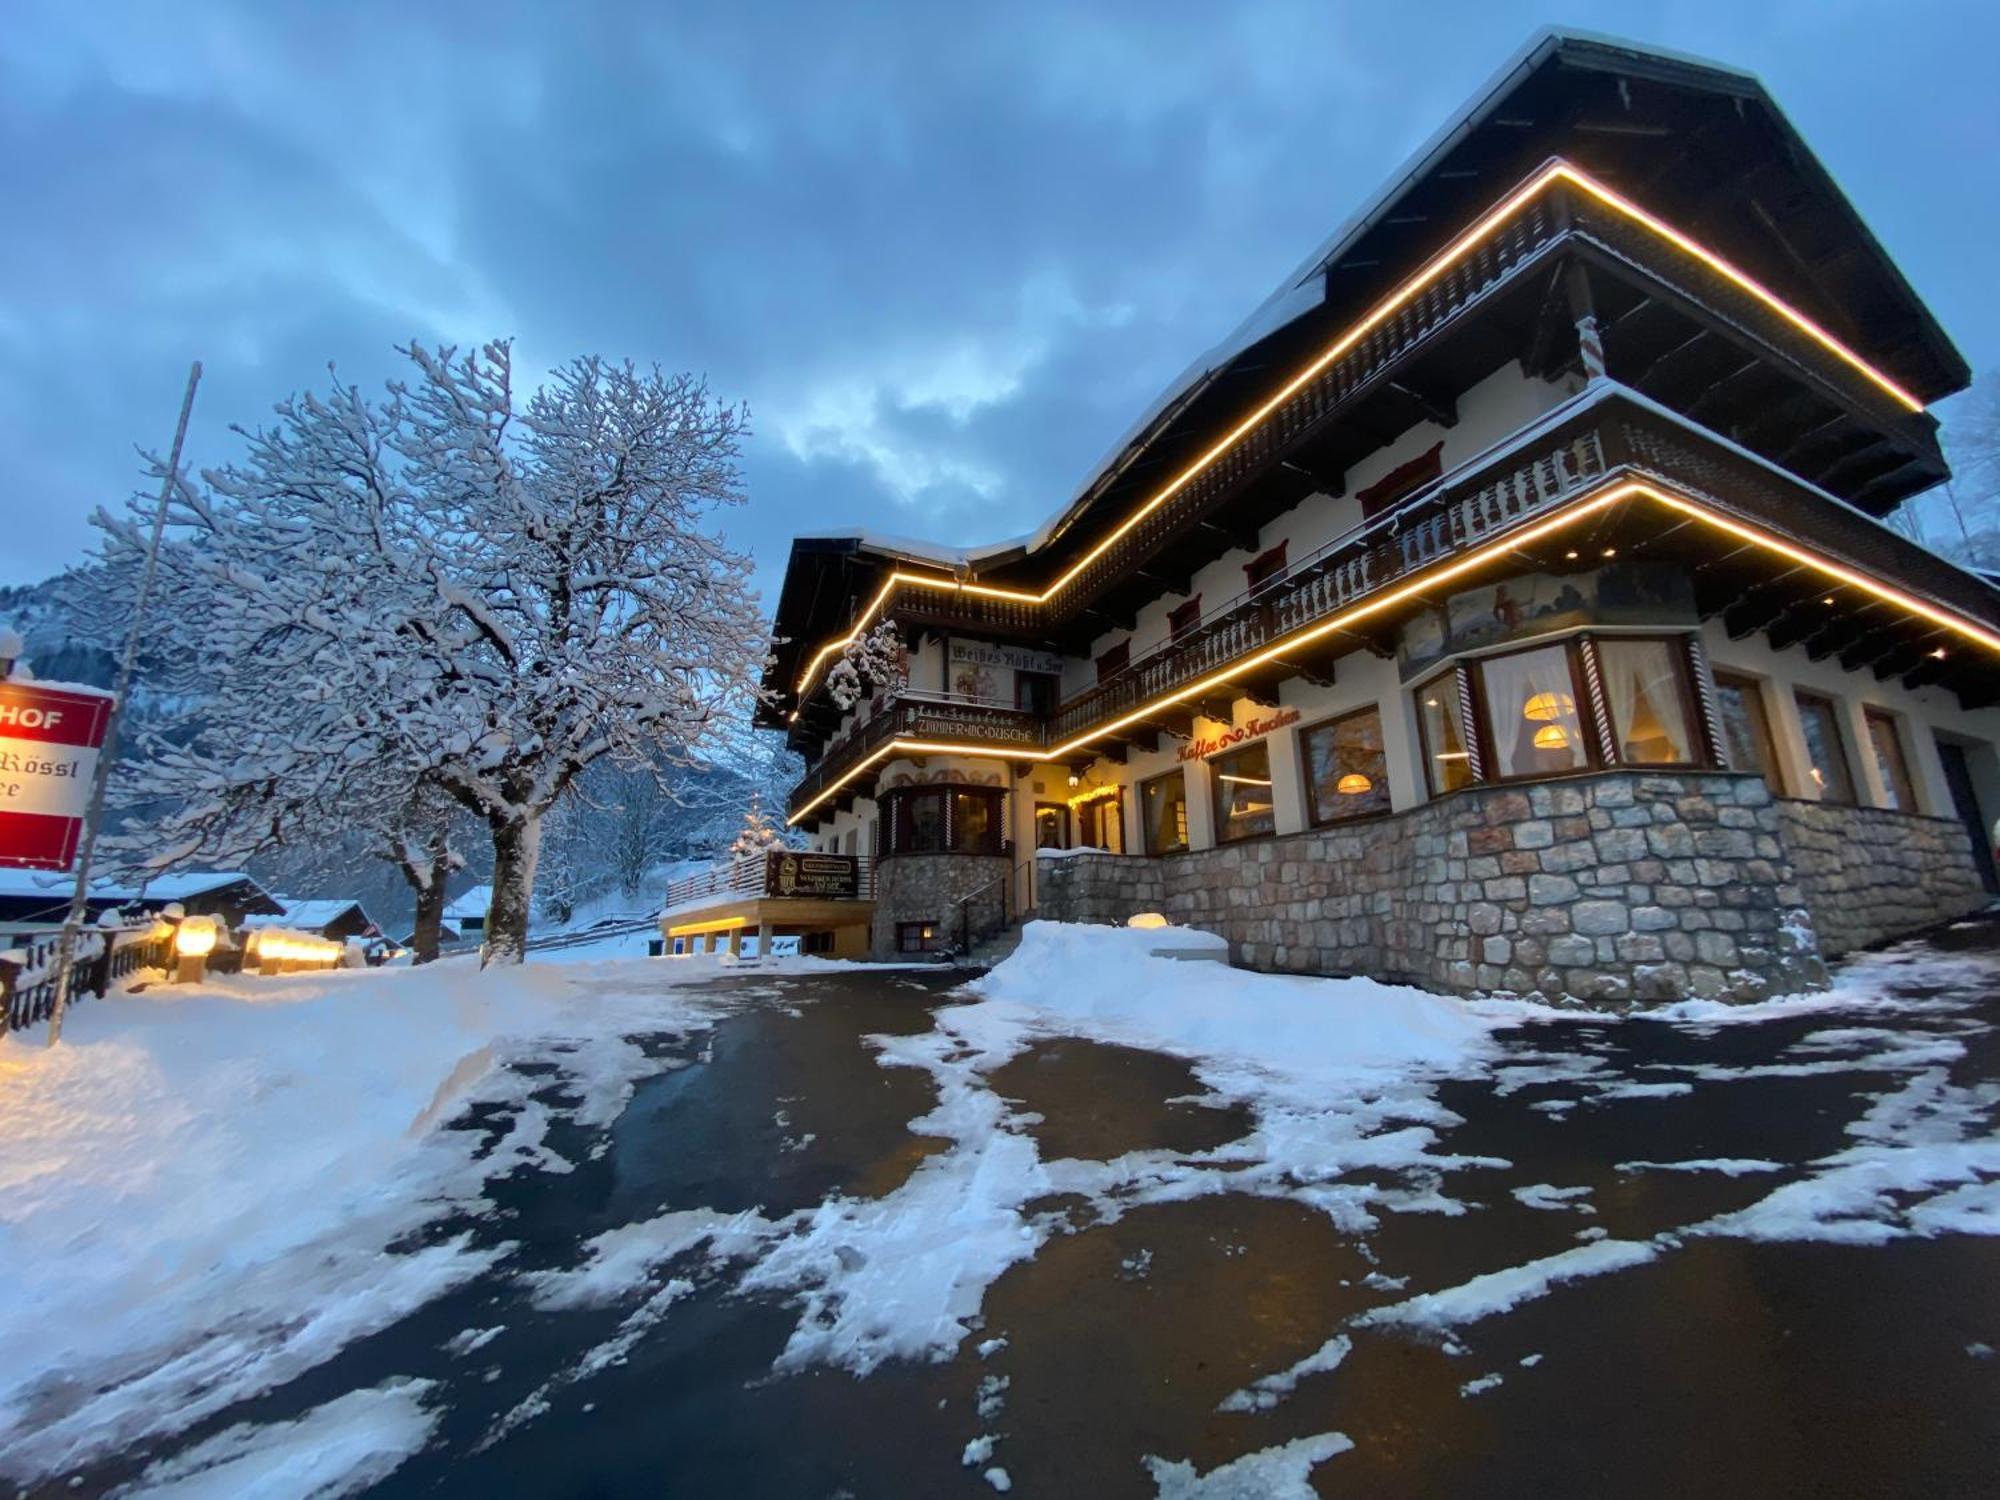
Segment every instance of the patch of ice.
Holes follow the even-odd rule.
[[[1743,1158],[1706,1158],[1671,1161],[1632,1160],[1616,1163],[1615,1170],[1623,1175],[1647,1172],[1706,1172],[1732,1177],[1783,1170],[1783,1164],[1763,1159]]]
[[[1546,1183],[1513,1188],[1512,1196],[1526,1207],[1548,1211],[1572,1211],[1593,1215],[1597,1211],[1591,1204],[1579,1200],[1587,1198],[1592,1189],[1587,1185],[1558,1188]]]
[[[987,1463],[992,1457],[996,1439],[991,1435],[981,1435],[967,1442],[962,1453],[962,1466],[971,1467]]]
[[[774,1227],[753,1210],[728,1215],[704,1209],[669,1212],[646,1221],[617,1227],[585,1242],[589,1263],[577,1269],[535,1272],[524,1277],[537,1307],[548,1310],[595,1306],[617,1301],[649,1283],[653,1269],[698,1246],[711,1244],[711,1256],[722,1260],[752,1247]]]
[[[1290,1395],[1302,1379],[1312,1375],[1329,1372],[1338,1367],[1352,1350],[1352,1339],[1342,1333],[1330,1339],[1315,1352],[1282,1371],[1260,1378],[1247,1387],[1230,1394],[1218,1406],[1218,1411],[1243,1412],[1270,1410]]]
[[[1608,1239],[1589,1243],[1515,1267],[1482,1275],[1455,1287],[1429,1293],[1365,1313],[1354,1320],[1356,1326],[1398,1324],[1441,1330],[1510,1311],[1520,1303],[1542,1297],[1560,1283],[1626,1269],[1656,1258],[1659,1248],[1648,1242]]]
[[[1155,1483],[1159,1500],[1318,1500],[1309,1475],[1320,1464],[1353,1448],[1353,1441],[1339,1432],[1328,1432],[1252,1453],[1200,1475],[1188,1461],[1168,1461],[1149,1455],[1142,1462]]]
[[[1011,1490],[1012,1486],[1011,1478],[1003,1467],[987,1467],[982,1476],[991,1487],[998,1492],[1005,1493]]]
[[[485,1328],[468,1328],[455,1335],[441,1346],[445,1351],[457,1357],[464,1357],[484,1347],[504,1331],[502,1326]]]
[[[1504,1375],[1494,1372],[1463,1383],[1460,1388],[1461,1398],[1468,1398],[1476,1396],[1498,1387],[1504,1383]]]

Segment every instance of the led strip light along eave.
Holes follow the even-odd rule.
[[[792,827],[874,765],[897,753],[960,754],[1044,763],[1061,760],[1162,710],[1208,693],[1263,665],[1463,575],[1486,563],[1539,541],[1625,500],[1644,498],[1886,602],[2000,655],[2000,635],[1965,617],[1953,615],[1844,565],[1808,551],[1758,527],[1723,516],[1702,503],[1644,481],[1628,480],[1570,501],[1554,515],[1294,634],[1255,654],[1047,751],[1024,751],[979,744],[894,739],[867,757],[786,821]]]
[[[1130,514],[1042,592],[1003,589],[938,575],[894,571],[860,616],[852,633],[822,645],[799,678],[793,693],[802,701],[827,659],[858,641],[897,586],[903,584],[957,591],[1038,606],[1046,604],[1143,519],[1174,496],[1264,422],[1285,401],[1486,240],[1553,182],[1565,181],[1639,225],[1751,295],[1913,413],[1925,411],[1924,403],[1816,322],[1724,258],[1559,157],[1491,209],[1317,355],[1280,388]]]

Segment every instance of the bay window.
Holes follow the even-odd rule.
[[[1433,797],[1470,785],[1474,778],[1463,733],[1464,722],[1461,679],[1458,669],[1451,669],[1416,689],[1428,786]]]
[[[1694,712],[1688,697],[1685,648],[1679,639],[1602,638],[1595,642],[1607,698],[1615,743],[1621,763],[1635,765],[1692,765],[1700,758]]]
[[[1423,682],[1414,691],[1430,795],[1438,796],[1480,780],[1499,782],[1563,775],[1604,766],[1698,766],[1709,760],[1689,647],[1683,637],[1591,634],[1468,660]],[[1465,694],[1470,693],[1477,743],[1465,743]],[[1755,736],[1747,723],[1732,739]],[[1594,696],[1587,684],[1593,681],[1602,691]]]
[[[1556,644],[1478,661],[1485,707],[1489,774],[1498,779],[1547,776],[1588,767],[1590,755],[1578,709],[1578,689],[1569,646]]]

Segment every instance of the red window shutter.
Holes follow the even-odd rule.
[[[1440,476],[1442,439],[1428,450],[1394,469],[1373,484],[1357,492],[1356,497],[1361,506],[1364,521],[1374,519],[1417,490]]]
[[[1245,565],[1246,587],[1252,591],[1285,572],[1288,541],[1281,541],[1275,546],[1258,555],[1253,561]]]
[[[1168,618],[1170,639],[1178,640],[1201,623],[1201,596],[1197,594],[1191,597],[1184,603],[1170,611]]]
[[[1130,654],[1130,639],[1119,643],[1096,658],[1096,667],[1097,679],[1100,683],[1125,668],[1129,662]]]

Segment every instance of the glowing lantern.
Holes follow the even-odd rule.
[[[1567,733],[1561,725],[1551,723],[1536,731],[1533,737],[1533,743],[1536,748],[1550,750],[1558,750],[1567,748],[1569,744]]]
[[[1356,772],[1351,772],[1341,776],[1336,783],[1336,793],[1343,795],[1358,795],[1366,793],[1372,789],[1372,782],[1366,775]]]
[[[1573,715],[1576,707],[1574,700],[1569,694],[1544,691],[1531,696],[1524,705],[1523,714],[1526,719],[1539,722],[1548,722]],[[1538,744],[1542,743],[1539,734],[1535,739]]]
[[[1127,924],[1128,928],[1143,930],[1155,930],[1165,928],[1172,924],[1161,914],[1154,911],[1136,914],[1129,918]]]
[[[175,949],[177,956],[184,958],[204,958],[215,948],[218,938],[217,925],[213,917],[196,915],[183,919],[175,933]]]

